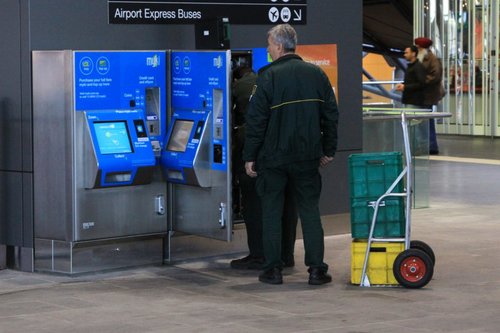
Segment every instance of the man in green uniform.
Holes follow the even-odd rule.
[[[309,268],[309,284],[318,285],[331,282],[331,276],[327,274],[328,266],[324,261],[324,237],[319,210],[319,200],[321,189],[321,178],[318,167],[326,165],[333,160],[337,145],[337,134],[338,112],[335,96],[329,80],[323,71],[317,66],[304,62],[295,52],[297,37],[295,30],[288,24],[274,26],[268,33],[268,52],[274,62],[260,70],[246,117],[246,132],[243,156],[246,172],[251,177],[257,177],[257,192],[261,198],[263,214],[263,240],[265,260],[264,271],[258,276],[261,283],[282,284],[282,275],[281,244],[282,232],[281,219],[283,210],[285,188],[289,183],[293,187],[302,227],[305,251],[305,263]]]
[[[264,263],[264,254],[262,238],[262,212],[260,199],[256,191],[255,178],[249,177],[245,172],[244,163],[242,159],[242,152],[244,143],[245,115],[252,90],[256,82],[257,76],[250,67],[240,66],[233,71],[233,80],[232,91],[234,108],[233,109],[233,173],[234,177],[233,182],[238,182],[241,192],[241,196],[243,211],[243,218],[245,223],[247,234],[247,242],[249,250],[249,255],[239,259],[232,260],[229,265],[235,269],[261,269]],[[291,190],[287,190],[285,199],[284,210],[282,220],[283,231],[282,248],[282,258],[285,267],[292,267],[295,265],[294,260],[294,247],[296,235],[296,229],[298,218]]]

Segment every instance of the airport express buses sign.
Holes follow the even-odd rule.
[[[294,25],[306,24],[307,0],[231,0],[215,2],[207,0],[187,1],[172,1],[150,0],[122,1],[108,0],[108,15],[110,24],[193,24],[200,20],[221,17],[228,18],[231,24],[273,24],[288,23]]]

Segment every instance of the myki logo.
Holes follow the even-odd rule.
[[[160,58],[156,54],[152,57],[147,57],[146,60],[146,65],[154,68],[159,66],[160,64]]]
[[[218,57],[214,58],[213,59],[213,66],[219,69],[223,66],[223,61],[221,56],[219,55]]]

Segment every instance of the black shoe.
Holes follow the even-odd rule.
[[[232,260],[230,263],[231,268],[236,269],[241,269],[258,270],[262,269],[262,267],[264,263],[264,258],[262,257],[256,257],[249,255],[243,258]]]
[[[429,151],[429,155],[438,155],[439,153],[440,152],[436,149],[432,149],[430,150]]]
[[[264,283],[273,284],[282,284],[283,282],[281,270],[279,268],[275,267],[265,271],[259,275],[259,281]]]
[[[283,267],[286,268],[294,267],[295,266],[295,262],[293,258],[290,260],[284,260],[283,259],[284,263]]]
[[[327,283],[331,283],[332,279],[331,275],[327,274],[323,269],[317,268],[310,268],[308,269],[309,275],[309,279],[308,283],[311,285],[321,285]]]

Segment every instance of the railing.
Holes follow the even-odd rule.
[[[395,91],[395,85],[404,82],[402,81],[393,80],[389,81],[363,81],[363,91],[368,92],[373,95],[363,96],[363,105],[386,105],[401,106],[401,93]],[[366,99],[371,99],[371,101],[365,100]]]

